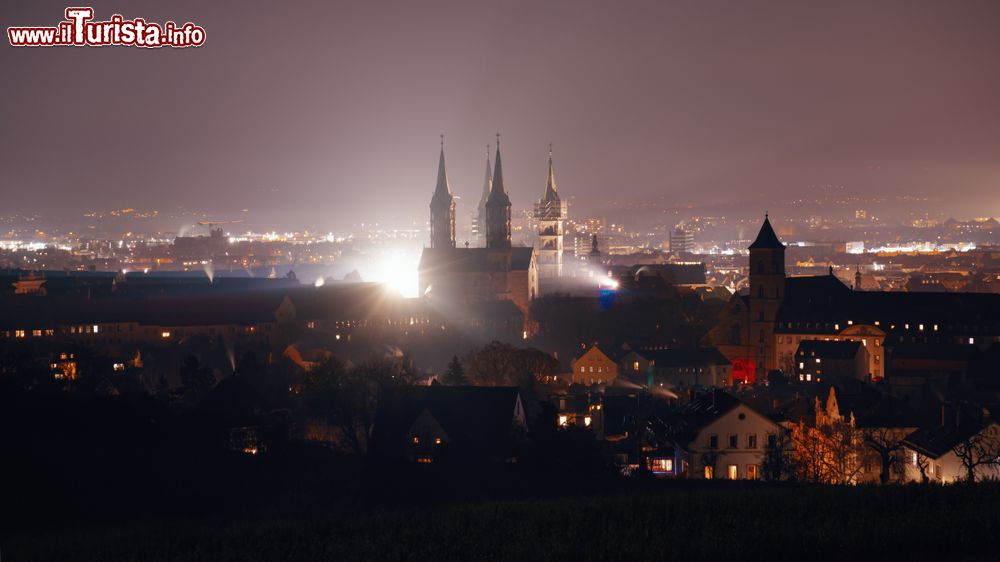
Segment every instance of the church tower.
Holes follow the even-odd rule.
[[[567,215],[565,203],[561,201],[556,189],[552,158],[552,148],[550,143],[549,150],[548,175],[545,189],[541,198],[535,205],[534,216],[538,222],[538,232],[539,244],[538,248],[539,276],[545,278],[558,277],[562,275],[564,240],[564,221]]]
[[[778,367],[774,335],[777,313],[784,298],[785,286],[785,262],[784,257],[785,247],[779,240],[772,227],[766,213],[765,219],[755,241],[749,247],[750,259],[749,294],[750,331],[748,344],[754,351],[757,378],[765,377],[767,372]]]
[[[446,172],[444,152],[443,148],[445,135],[441,134],[441,146],[436,187],[430,205],[430,228],[431,248],[455,248],[455,201],[450,189]]]
[[[490,145],[486,146],[486,163],[485,174],[481,197],[477,209],[477,214],[473,219],[473,224],[472,233],[476,241],[478,246],[486,247],[486,204],[491,190],[492,182],[492,173],[490,159]]]
[[[511,248],[511,203],[503,182],[499,134],[497,134],[497,149],[494,162],[493,177],[489,195],[485,204],[486,216],[486,247],[493,249]]]

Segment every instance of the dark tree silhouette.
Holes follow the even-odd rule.
[[[469,382],[458,356],[453,356],[453,358],[449,364],[442,378],[442,383],[451,386],[456,386],[465,385]]]

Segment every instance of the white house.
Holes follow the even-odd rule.
[[[783,428],[766,416],[760,413],[726,392],[718,390],[697,396],[686,408],[684,413],[689,433],[685,443],[681,444],[691,477],[709,479],[759,479],[767,445],[774,442]]]
[[[964,427],[946,426],[919,429],[906,437],[903,442],[905,449],[905,476],[907,480],[918,482],[925,480],[936,483],[952,483],[968,479],[968,464],[974,464],[974,473],[976,480],[993,479],[1000,478],[1000,425],[994,422],[983,425],[978,424]]]

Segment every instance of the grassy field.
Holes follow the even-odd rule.
[[[295,509],[291,506],[161,520],[153,516],[129,522],[127,515],[113,525],[84,521],[57,529],[25,531],[3,539],[2,560],[270,561],[275,560],[457,560],[839,560],[1000,560],[1000,485],[937,487],[914,486],[846,488],[738,483],[649,482],[631,488],[579,497],[555,496],[537,500],[457,501],[418,506],[410,505]]]

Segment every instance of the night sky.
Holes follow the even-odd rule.
[[[152,21],[196,22],[207,30],[207,44],[197,49],[80,48],[18,49],[0,46],[0,214],[27,212],[77,217],[85,211],[129,206],[164,211],[184,207],[226,214],[246,207],[282,225],[332,228],[348,223],[425,221],[435,178],[439,133],[445,133],[450,180],[464,221],[481,189],[486,144],[501,131],[505,177],[515,208],[528,206],[544,189],[548,142],[554,142],[557,179],[564,197],[575,196],[573,215],[601,212],[609,203],[626,199],[699,203],[742,201],[755,208],[821,185],[836,184],[858,194],[943,196],[938,206],[959,215],[1000,214],[1000,7],[998,1],[806,2],[537,2],[130,1],[92,3],[98,20],[119,13]],[[0,8],[2,26],[55,25],[67,4],[40,0],[4,0]]]

